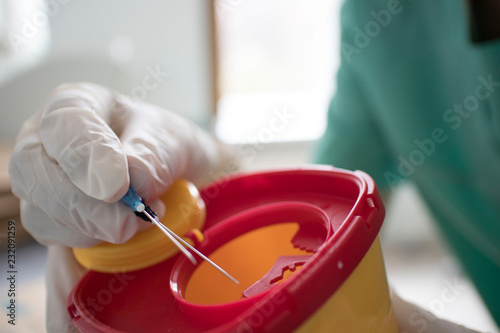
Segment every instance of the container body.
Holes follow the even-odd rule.
[[[384,208],[372,178],[361,172],[354,172],[323,166],[308,166],[301,168],[235,175],[211,184],[199,191],[206,208],[206,218],[203,229],[203,241],[195,242],[198,249],[208,256],[242,283],[237,286],[204,263],[194,266],[183,256],[176,255],[157,264],[142,269],[111,274],[89,271],[74,289],[68,300],[68,310],[75,324],[81,332],[252,332],[365,332],[396,333],[397,329],[390,299],[378,234],[384,218]]]
[[[322,306],[297,329],[296,333],[305,333],[314,332],[319,333],[342,332],[376,332],[399,333],[390,297],[379,238],[377,238],[363,259],[346,281]]]

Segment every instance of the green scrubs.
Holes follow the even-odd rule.
[[[450,0],[346,0],[341,11],[341,65],[337,74],[337,90],[329,109],[327,130],[317,149],[317,162],[344,168],[364,170],[374,178],[380,191],[393,189],[401,180],[409,178],[414,182],[436,218],[443,234],[471,277],[496,321],[500,324],[500,40],[474,45],[470,38],[466,1]]]

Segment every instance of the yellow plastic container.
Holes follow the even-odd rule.
[[[163,332],[167,331],[216,333],[229,332],[248,333],[253,332],[345,333],[349,332],[390,333],[398,332],[389,292],[378,234],[384,218],[385,211],[373,180],[361,171],[354,172],[323,166],[308,166],[303,168],[237,175],[211,184],[200,191],[201,198],[206,206],[206,219],[203,228],[203,240],[196,244],[197,248],[238,280],[241,284],[235,284],[201,259],[196,266],[181,255],[148,262],[142,270],[136,270],[139,266],[126,264],[133,271],[122,275],[88,272],[73,290],[68,300],[68,311],[76,327],[82,332]],[[109,272],[123,268],[127,257],[133,252],[127,247],[126,253],[118,254],[122,264],[109,268],[113,260],[104,260],[105,254],[100,249],[91,255],[99,259],[101,268]],[[141,247],[149,245],[149,235],[133,247],[139,252]],[[179,205],[165,199],[166,207]],[[172,216],[162,221],[173,223]],[[153,256],[165,255],[161,251]],[[88,298],[96,301],[90,305]],[[201,205],[190,205],[201,209]]]
[[[178,253],[178,249],[161,230],[154,226],[138,233],[125,243],[119,244],[104,243],[88,248],[74,248],[73,253],[78,262],[85,267],[94,271],[111,273],[137,270],[154,265],[169,258]],[[198,230],[203,227],[205,220],[205,205],[196,187],[192,184],[184,180],[175,181],[167,192],[160,198],[166,206],[166,213],[161,219],[172,231],[181,236],[193,230]],[[184,239],[193,244],[190,238]]]

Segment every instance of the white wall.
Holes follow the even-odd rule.
[[[180,113],[201,123],[207,122],[213,105],[210,40],[208,20],[209,1],[189,0],[182,1],[170,0],[111,0],[107,1],[89,0],[49,0],[46,9],[50,15],[51,40],[49,50],[36,66],[0,86],[0,138],[11,138],[15,136],[23,121],[36,111],[52,88],[61,82],[79,80],[88,80],[109,86],[125,94],[129,94]],[[143,80],[152,71],[160,71],[158,86],[150,91],[141,88]],[[41,25],[31,14],[26,17],[27,21]]]

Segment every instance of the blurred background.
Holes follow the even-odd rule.
[[[8,220],[16,220],[18,253],[18,325],[13,329],[1,320],[0,331],[18,332],[39,331],[44,324],[44,298],[45,248],[37,244],[21,229],[17,199],[10,192],[7,165],[15,137],[23,122],[38,110],[51,90],[62,82],[89,81],[104,85],[133,98],[147,101],[181,114],[216,134],[220,139],[249,153],[242,156],[247,171],[310,163],[311,149],[324,130],[328,102],[335,91],[335,71],[339,64],[339,11],[342,0],[223,0],[203,1],[75,0],[0,0],[0,240],[4,251]],[[411,184],[405,184],[393,191],[391,199],[386,202],[388,213],[382,232],[383,249],[390,283],[403,297],[443,317],[481,331],[499,332],[476,291],[439,237],[432,220]],[[452,303],[445,303],[440,297],[449,284],[457,282],[464,287]],[[2,308],[6,307],[7,281],[1,276],[0,291]],[[285,117],[284,128],[273,127],[272,117]],[[0,258],[1,274],[6,274],[7,255]],[[144,85],[146,79],[154,85]]]

